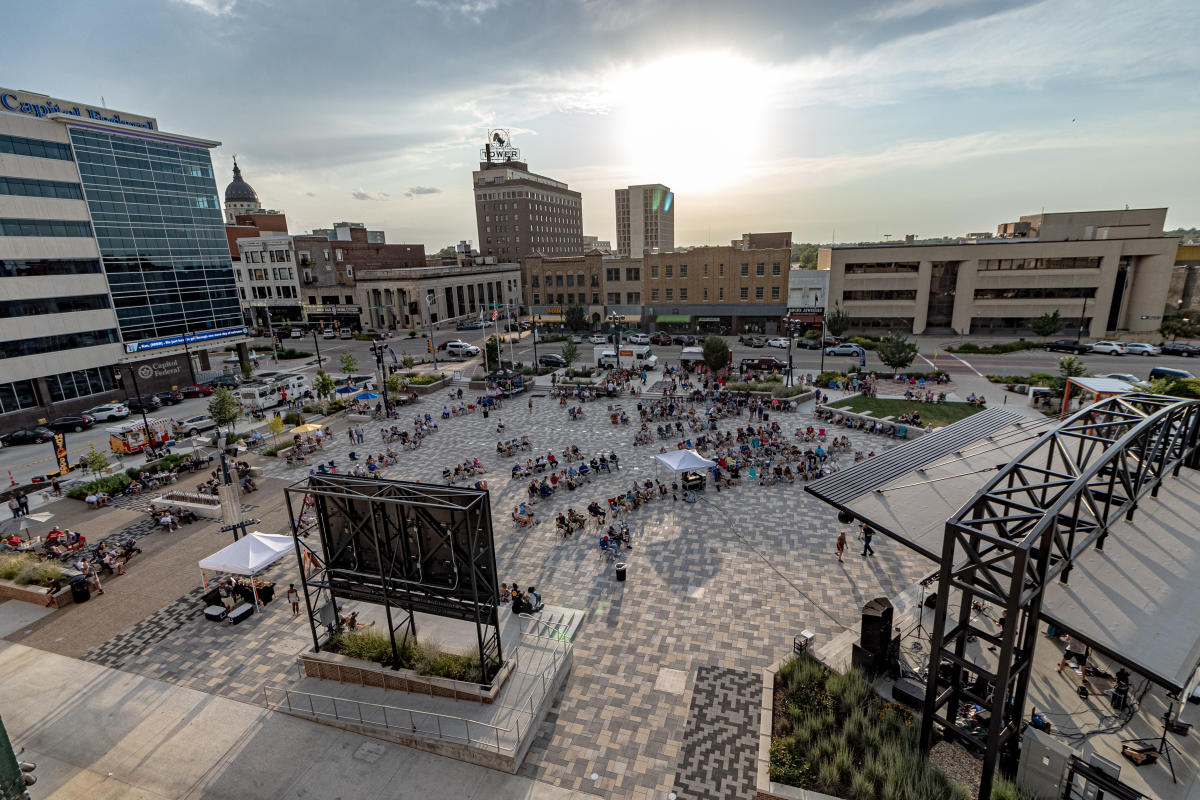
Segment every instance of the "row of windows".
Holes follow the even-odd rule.
[[[916,300],[917,289],[908,289],[906,290],[848,290],[843,292],[843,300],[848,301],[895,300]]]
[[[293,299],[298,297],[298,291],[296,287],[292,286],[274,286],[267,285],[263,286],[251,286],[252,298],[259,299],[270,299],[276,296],[283,299],[291,298]],[[245,288],[239,287],[238,291],[242,300],[246,299]]]
[[[1060,269],[1099,269],[1102,258],[1095,256],[1087,257],[1061,257],[1010,259],[981,259],[978,263],[978,269],[982,271],[1009,270]]]
[[[65,160],[73,160],[71,148],[68,144],[8,135],[0,135],[0,153],[7,154]]]
[[[87,295],[0,301],[0,318],[5,318],[96,310],[110,308],[109,296],[105,294]]]
[[[17,219],[0,219],[0,236],[79,237],[92,237],[91,223],[84,221]]]
[[[633,267],[625,269],[625,281],[638,281],[641,279],[640,274],[640,268]],[[620,268],[606,268],[606,280],[612,282],[616,282],[621,280],[621,275]]]
[[[246,270],[247,276],[250,280],[257,281],[276,280],[274,281],[295,280],[294,268],[286,267],[271,269],[249,268]],[[241,280],[240,270],[235,270],[237,281]]]
[[[898,332],[911,331],[913,324],[913,318],[856,317],[852,317],[851,320],[852,327],[859,328],[873,328],[889,330],[893,330]]]
[[[1096,294],[1096,287],[1032,287],[1028,288],[993,288],[975,289],[974,296],[975,300],[988,299],[1065,299],[1094,298]]]
[[[641,303],[641,297],[640,292],[627,292],[625,295],[625,305],[637,305]],[[617,305],[621,304],[621,296],[620,292],[609,292],[607,295],[607,304],[612,305]]]
[[[37,407],[41,405],[37,393],[35,380],[29,379],[10,383],[0,384],[0,414],[12,413],[24,409]]]
[[[71,182],[9,177],[0,177],[0,194],[7,195],[82,200],[82,193],[79,184]]]
[[[0,277],[20,277],[51,276],[81,274],[94,274],[102,272],[99,259],[9,259],[0,261]]]
[[[115,343],[119,340],[116,329],[97,330],[28,338],[20,340],[0,342],[0,358],[12,358]]]
[[[268,251],[250,250],[245,251],[243,260],[249,263],[264,263],[264,257],[271,263],[292,263],[291,250],[281,249]],[[343,251],[339,250],[339,254]]]
[[[45,378],[51,402],[60,402],[114,390],[117,388],[113,370],[107,367],[99,368],[94,367],[50,376]]]
[[[687,287],[679,287],[677,299],[675,289],[669,286],[663,290],[664,294],[662,296],[665,301],[677,300],[686,302],[689,298]],[[753,299],[759,301],[766,300],[767,294],[763,286],[754,287]],[[739,287],[739,300],[747,301],[751,299],[749,287]],[[780,287],[771,287],[769,295],[771,300],[778,300],[782,297]],[[656,302],[660,300],[660,290],[654,287],[650,292],[650,302]],[[709,301],[709,288],[702,288],[702,301]],[[724,287],[718,287],[718,301],[725,300]]]
[[[914,273],[919,271],[919,262],[873,262],[869,263],[848,263],[845,267],[845,274],[903,273]]]

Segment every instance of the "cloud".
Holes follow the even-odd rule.
[[[198,9],[213,16],[226,16],[231,14],[236,4],[237,0],[174,0],[174,2],[181,3]]]
[[[479,24],[484,14],[500,6],[500,0],[416,0],[416,5],[421,8],[434,9],[446,15],[457,14]]]
[[[307,197],[315,197],[317,196],[315,192],[310,191],[305,193]]]
[[[872,21],[885,22],[916,17],[935,11],[943,11],[977,2],[977,0],[899,0],[895,2],[888,2],[865,13],[862,18]]]
[[[351,192],[351,195],[354,199],[362,201],[373,201],[384,200],[390,198],[390,194],[381,191],[375,192],[369,192],[360,187],[355,191]]]
[[[440,188],[432,186],[424,186],[418,185],[410,187],[406,192],[404,196],[410,198],[420,195],[425,195],[441,193],[443,190]]]

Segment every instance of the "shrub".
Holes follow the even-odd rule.
[[[15,577],[15,582],[22,585],[28,585],[47,586],[52,580],[63,577],[64,571],[56,564],[35,558],[27,562]]]
[[[440,677],[469,682],[479,682],[482,678],[482,672],[477,658],[465,655],[446,652],[432,647],[422,648],[422,653],[416,665],[416,671],[421,675]]]
[[[263,449],[262,454],[263,456],[277,457],[280,452],[293,446],[293,442],[289,441],[287,442],[281,442]]]
[[[301,418],[298,412],[287,412],[283,418],[285,425],[297,426],[297,425],[301,424]]]
[[[297,350],[293,348],[280,348],[276,356],[282,360],[305,359],[313,357],[313,353],[305,351]]]
[[[24,554],[7,553],[0,556],[0,579],[10,580],[14,579],[24,566],[27,559]]]
[[[827,387],[830,381],[836,381],[845,379],[847,377],[844,373],[837,371],[826,371],[820,373],[816,378],[816,385],[821,388]]]
[[[444,375],[440,373],[421,374],[415,373],[408,373],[403,376],[408,382],[410,386],[419,386],[430,385],[443,379]]]
[[[186,456],[178,454],[171,454],[153,462],[149,462],[145,466],[129,468],[125,470],[124,474],[128,476],[131,480],[137,478],[142,471],[155,472],[161,470],[169,470],[190,456]]]
[[[408,338],[414,338],[418,335],[415,329],[410,329],[407,333]]]
[[[807,761],[800,757],[798,753],[799,749],[795,740],[783,739],[777,739],[771,742],[770,751],[770,780],[780,782],[792,786],[801,787],[809,785],[815,776]]]
[[[106,476],[79,487],[72,489],[68,492],[68,497],[83,500],[88,494],[98,491],[111,495],[124,493],[130,482],[130,477],[124,473],[120,473],[110,476]]]
[[[860,336],[855,336],[848,339],[849,343],[857,344],[865,350],[875,350],[878,343],[878,339],[872,337]]]
[[[957,347],[951,346],[946,348],[947,352],[956,353],[979,354],[1003,354],[1038,348],[1042,345],[1036,342],[1022,339],[1016,341],[980,346],[972,342],[967,342]]]

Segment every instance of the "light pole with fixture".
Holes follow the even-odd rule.
[[[136,371],[133,364],[129,364],[129,371],[135,391],[135,395],[139,401],[140,413],[143,421],[145,438],[144,452],[152,453],[154,449],[153,444],[153,439],[148,421],[145,411],[145,404],[146,398],[142,397],[136,378]],[[122,382],[122,376],[119,363],[114,368],[116,381]],[[146,460],[150,460],[149,454]]]
[[[626,317],[614,311],[609,314],[607,320],[613,325],[613,342],[616,349],[620,348],[620,326],[624,324]],[[618,354],[618,364],[619,362],[619,352]]]
[[[433,313],[433,308],[436,303],[436,293],[431,289],[426,295],[429,324],[429,331],[430,351],[432,355],[434,370],[437,371],[437,357],[436,359],[437,346],[434,340],[434,323],[432,319]]]

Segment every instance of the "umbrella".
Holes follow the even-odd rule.
[[[289,433],[297,434],[308,433],[323,429],[321,425],[312,423],[307,423],[298,426],[290,430]]]
[[[345,394],[358,391],[357,387],[349,386],[344,386],[336,389],[336,393]]]
[[[378,399],[381,395],[377,393],[368,391],[360,394],[356,395],[354,399],[359,400],[363,400]]]
[[[0,534],[6,535],[20,534],[29,529],[34,527],[49,518],[48,515],[43,519],[36,519],[31,516],[24,516],[6,519],[0,522]]]

